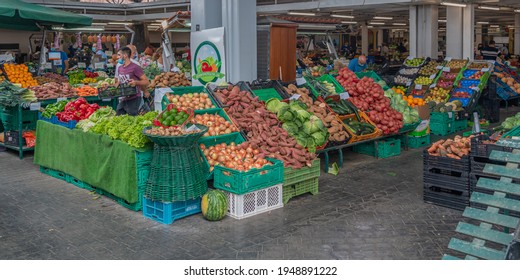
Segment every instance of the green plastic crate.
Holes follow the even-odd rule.
[[[353,146],[353,151],[359,153],[368,155],[373,156],[377,158],[387,158],[400,155],[401,151],[401,140],[396,138],[388,138],[386,139],[373,141],[368,143],[364,143]],[[377,143],[377,151],[376,148],[376,141]]]
[[[68,175],[64,172],[58,171],[53,169],[40,166],[40,172],[48,175],[52,177],[66,181],[67,181],[67,177]]]
[[[330,83],[334,84],[335,88],[335,92],[338,94],[343,93],[345,90],[343,88],[336,79],[332,76],[328,74],[325,74],[315,79],[321,82],[326,81]],[[317,97],[320,96],[319,91],[315,89],[309,81],[310,81],[310,79],[306,77],[305,78],[310,88],[312,93]]]
[[[169,94],[178,95],[182,95],[192,93],[207,93],[215,108],[208,109],[204,110],[195,110],[194,109],[195,113],[203,112],[214,112],[214,109],[218,109],[218,105],[215,101],[212,96],[209,92],[207,92],[206,88],[202,86],[190,86],[186,87],[178,87],[170,88],[174,91]],[[167,99],[165,94],[161,102],[162,111],[163,110],[167,109],[166,108],[170,103]]]
[[[433,123],[433,122],[446,123],[450,121],[454,121],[455,117],[455,115],[452,111],[450,115],[450,112],[431,112],[430,115],[430,122]]]
[[[300,182],[319,177],[321,172],[320,167],[320,159],[318,158],[314,160],[311,167],[305,167],[297,169],[292,169],[294,168],[288,167],[284,168],[284,185],[293,185]]]
[[[290,185],[285,185],[284,183],[283,190],[283,204],[287,204],[290,199],[297,196],[307,193],[312,193],[310,194],[315,195],[319,193],[319,178],[313,178]]]
[[[1,120],[3,124],[5,130],[18,130],[19,121],[20,123],[18,112],[18,107],[7,107],[2,109],[2,113]],[[28,109],[22,109],[22,120],[21,118],[22,125],[22,129],[35,130],[38,119],[38,111],[32,111]]]
[[[399,131],[399,133],[402,133],[414,131],[421,123],[421,120],[418,121],[414,123],[408,124],[404,124],[402,128]]]
[[[236,132],[236,133],[229,134],[230,138],[206,138],[202,139],[202,138],[199,140],[199,144],[203,144],[207,147],[209,147],[222,143],[230,144],[232,142],[236,143],[234,144],[239,144],[245,142],[245,140],[240,133]],[[207,180],[209,180],[213,179],[214,172],[210,170],[208,175]],[[204,161],[204,163],[206,166],[209,171],[210,166],[208,162],[205,157],[203,157]],[[202,149],[200,152],[203,153]]]
[[[444,136],[448,135],[452,133],[453,122],[431,122],[430,125],[430,133],[435,135]]]
[[[413,149],[429,146],[431,142],[430,141],[430,134],[420,137],[408,136],[408,147]]]
[[[472,135],[472,133],[473,135],[472,130],[468,130],[470,131],[463,132],[462,136],[464,137],[468,137]],[[490,134],[489,130],[485,129],[481,129],[481,133],[485,134],[486,135],[490,135]]]
[[[508,132],[502,135],[501,138],[502,139],[509,139],[515,137],[519,137],[520,135],[520,126],[516,126]]]
[[[283,167],[283,162],[279,160],[270,158],[266,158],[273,165],[267,165],[259,169],[252,169],[248,171],[239,171],[219,165],[215,166],[214,173],[214,187],[232,193],[240,195],[282,183],[284,178]]]
[[[383,80],[373,71],[367,71],[365,72],[356,72],[355,75],[360,79],[364,78],[365,77],[371,78],[377,83],[378,83]],[[387,85],[382,87],[384,91],[385,91],[391,88]],[[386,85],[386,82],[385,83]]]
[[[269,88],[265,89],[262,89],[252,90],[254,94],[258,97],[258,99],[262,101],[266,101],[272,98],[277,98],[275,99],[281,100],[283,99],[274,88]]]
[[[215,140],[222,139],[221,142],[222,143],[226,142],[224,143],[232,142],[238,132],[231,132],[233,133],[219,135],[215,136],[204,136],[200,138],[199,142],[200,144],[202,140],[208,139],[212,140],[211,139]],[[238,129],[237,125],[235,124],[223,109],[219,108],[218,109],[212,112],[208,112],[207,114],[213,114],[218,115],[222,117],[226,120],[232,123]],[[201,115],[206,114],[205,112],[197,111],[195,111],[195,115]]]
[[[465,119],[461,120],[457,120],[453,122],[452,131],[453,132],[457,132],[466,129],[468,127],[467,120],[468,119]]]

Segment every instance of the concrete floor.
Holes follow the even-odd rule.
[[[422,149],[403,151],[400,156],[387,159],[377,159],[349,152],[345,155],[345,165],[338,176],[321,174],[318,195],[305,195],[292,199],[285,207],[242,220],[235,220],[228,217],[219,222],[207,222],[200,214],[179,220],[170,225],[163,225],[143,217],[141,212],[132,212],[105,197],[101,197],[62,181],[40,173],[39,168],[32,163],[32,156],[19,160],[16,153],[0,151],[0,259],[440,259],[444,253],[449,253],[447,246],[461,217],[461,212],[424,203],[422,199]],[[513,111],[503,113],[510,115]]]

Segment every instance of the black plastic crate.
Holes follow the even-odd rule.
[[[215,84],[209,84],[209,82],[206,86],[206,89],[216,103],[219,108],[225,108],[230,106],[225,105],[215,92],[219,89],[226,89],[230,86],[238,86],[240,89],[240,91],[244,91],[248,92],[251,96],[253,96],[252,91],[246,82],[238,82],[237,84],[233,85],[234,84],[229,84],[225,86],[218,86]]]
[[[486,164],[490,164],[504,166],[506,165],[506,162],[501,161],[491,160],[489,158],[485,157],[475,157],[471,156],[470,159],[471,172],[476,173],[484,173],[484,169]]]
[[[289,94],[287,93],[280,82],[276,80],[256,80],[248,84],[249,86],[254,95],[254,90],[268,89],[272,88],[273,89],[283,98],[281,99],[286,99],[290,98]]]
[[[512,152],[513,148],[507,147],[499,146],[495,144],[488,144],[482,142],[485,142],[483,141],[490,140],[490,137],[486,135],[479,135],[471,139],[471,153],[470,153],[472,157],[476,157],[489,158],[491,152],[495,150],[507,152]]]
[[[4,132],[4,142],[6,145],[15,146],[19,146],[19,137],[21,132],[16,130],[10,130]],[[25,141],[23,137],[22,139],[22,146],[26,145],[25,144]]]
[[[465,171],[470,172],[470,162],[468,156],[463,157],[459,160],[446,157],[434,156],[429,155],[427,150],[429,147],[423,151],[423,160],[424,168],[437,168],[463,172]]]
[[[109,87],[105,89],[98,89],[98,96],[100,99],[109,98],[116,98],[130,96],[137,94],[137,87],[133,87],[124,85],[120,85],[119,87]]]
[[[423,197],[423,201],[427,203],[456,210],[463,211],[469,204],[468,202],[464,202],[454,201],[450,199],[446,199],[443,197],[436,195],[425,194]]]
[[[426,168],[423,173],[423,182],[429,184],[435,184],[441,186],[445,186],[450,188],[463,189],[461,190],[469,189],[470,182],[469,179],[469,172],[465,171],[458,171],[433,167],[429,168]]]
[[[500,176],[490,175],[492,174],[476,173],[472,173],[474,172],[470,173],[470,193],[475,192],[479,192],[491,195],[493,195],[494,191],[477,187],[478,180],[481,178],[485,178],[489,179],[500,180]],[[508,194],[506,194],[506,198],[514,199],[516,200],[520,200],[520,196],[516,195]],[[520,184],[520,180],[516,179],[512,181],[512,182],[516,184]]]
[[[500,99],[494,98],[496,99],[490,99],[484,98],[486,99],[482,99],[482,103],[481,112],[482,116],[481,117],[486,119],[490,121],[490,123],[498,123],[500,120]]]

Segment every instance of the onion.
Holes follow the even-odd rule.
[[[259,150],[258,149],[254,149],[253,152],[254,156],[255,155],[259,154]]]
[[[215,153],[213,153],[210,155],[213,160],[217,160],[218,159],[218,155]]]
[[[225,156],[221,154],[222,155],[219,155],[217,160],[220,162],[225,162],[226,160]]]

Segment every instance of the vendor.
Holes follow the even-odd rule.
[[[367,64],[367,59],[365,55],[361,55],[357,58],[355,58],[351,60],[348,66],[349,70],[353,71],[354,72],[361,72],[367,69],[368,65]]]
[[[51,52],[59,52],[60,54],[60,58],[58,63],[55,63],[56,67],[56,73],[62,75],[66,74],[68,72],[69,68],[69,64],[68,57],[66,53],[60,49],[57,49],[53,47],[51,48]]]
[[[131,49],[128,47],[123,47],[118,53],[118,73],[116,77],[116,87],[123,83],[133,87],[137,87],[137,93],[133,95],[125,97],[120,101],[117,107],[117,115],[121,115],[126,114],[134,116],[138,115],[140,109],[143,105],[142,92],[141,88],[147,87],[149,82],[141,67],[131,61],[132,53]]]

